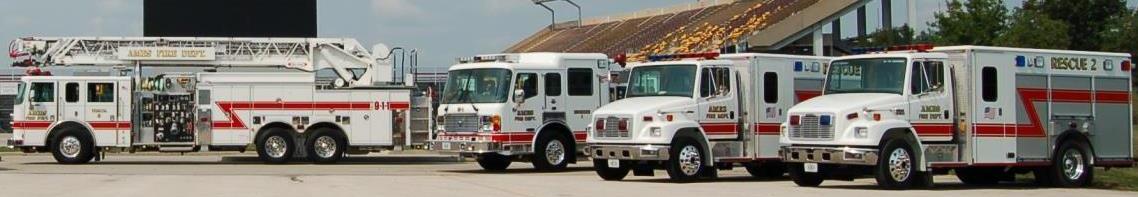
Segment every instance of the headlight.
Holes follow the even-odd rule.
[[[662,134],[661,128],[657,127],[651,127],[649,133],[651,137],[660,137]]]
[[[861,138],[863,139],[868,137],[868,129],[865,127],[855,127],[854,130],[854,137],[857,138]]]

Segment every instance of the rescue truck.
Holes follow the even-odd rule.
[[[567,164],[576,162],[586,135],[584,131],[593,110],[610,101],[610,70],[617,69],[606,55],[597,53],[516,53],[506,54],[481,55],[470,58],[461,58],[458,64],[450,67],[447,82],[444,88],[436,122],[438,134],[432,144],[432,149],[450,153],[457,153],[463,157],[474,157],[483,169],[494,171],[504,170],[514,161],[530,161],[536,169],[551,171],[566,169]]]
[[[390,51],[383,45],[374,46],[374,55],[353,39],[327,38],[219,38],[159,37],[63,37],[57,38],[29,37],[12,41],[9,55],[17,61],[12,66],[27,67],[32,75],[38,74],[41,67],[65,66],[109,69],[114,76],[29,76],[21,78],[12,116],[14,133],[8,144],[28,152],[51,152],[57,162],[68,164],[84,163],[104,158],[99,154],[111,150],[131,152],[142,151],[177,152],[212,151],[244,151],[250,145],[254,146],[260,159],[268,163],[285,163],[294,157],[306,157],[317,163],[334,163],[346,153],[364,153],[393,148],[392,132],[408,129],[405,111],[409,106],[410,86],[392,82]],[[279,68],[272,71],[215,72],[227,69]],[[159,72],[163,69],[184,69],[203,68],[204,72]],[[317,75],[327,71],[335,80],[321,81]]]
[[[1034,173],[1037,182],[1062,187],[1088,186],[1094,179],[1094,167],[1131,167],[1134,162],[1133,157],[1130,73],[1132,66],[1129,54],[975,46],[933,47],[929,44],[890,47],[894,51],[841,57],[833,60],[829,67],[823,95],[793,106],[781,129],[781,158],[789,164],[790,177],[800,186],[817,186],[827,178],[852,179],[862,175],[873,175],[881,187],[896,189],[932,186],[932,174],[944,174],[951,170],[963,183],[984,185],[1013,180],[1015,174]]]
[[[603,180],[622,180],[630,171],[639,176],[652,176],[655,169],[664,168],[673,181],[688,181],[703,177],[715,177],[718,169],[730,169],[736,164],[743,164],[751,175],[766,177],[782,176],[785,172],[778,158],[778,125],[784,119],[786,112],[793,104],[820,94],[823,76],[821,71],[829,61],[829,57],[763,54],[753,53],[720,55],[716,52],[649,56],[650,61],[634,64],[630,68],[626,98],[603,106],[594,112],[588,128],[589,134],[587,141],[596,172]]]

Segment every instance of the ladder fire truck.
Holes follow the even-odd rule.
[[[317,163],[334,163],[347,153],[364,153],[392,148],[392,131],[406,131],[408,122],[405,112],[409,105],[410,86],[393,82],[389,51],[386,46],[376,45],[371,53],[353,39],[323,38],[201,38],[179,37],[65,37],[55,38],[29,37],[13,41],[9,55],[17,60],[14,66],[28,67],[30,74],[38,74],[40,67],[62,66],[113,69],[119,76],[28,76],[21,78],[13,115],[14,136],[7,143],[28,152],[51,152],[59,163],[76,164],[101,159],[107,150],[177,152],[210,151],[244,151],[248,145],[255,145],[259,158],[268,163],[284,163],[294,157],[306,157]],[[286,68],[273,71],[217,72],[218,69],[251,69],[255,68]],[[197,69],[204,72],[146,72],[150,69]],[[317,73],[332,72],[335,79],[324,81]]]
[[[789,163],[790,176],[799,186],[817,186],[827,178],[850,179],[867,174],[873,175],[881,187],[898,189],[932,185],[932,174],[943,174],[951,170],[965,184],[994,184],[1000,181],[1012,181],[1017,173],[1035,173],[1036,182],[1064,187],[1088,186],[1093,180],[1094,167],[1128,167],[1133,165],[1131,79],[1131,58],[1128,54],[1074,51],[971,46],[933,47],[929,45],[893,46],[894,51],[842,57],[831,62],[823,95],[794,106],[782,127],[781,143],[785,145],[780,151],[783,161]]]
[[[779,177],[785,173],[778,156],[778,126],[785,116],[786,110],[796,103],[820,94],[823,76],[821,72],[831,58],[825,57],[746,53],[720,56],[716,53],[653,56],[649,58],[656,61],[641,63],[631,66],[626,98],[603,106],[594,112],[587,141],[596,172],[604,180],[622,180],[630,171],[639,176],[651,176],[657,168],[664,168],[673,181],[688,181],[702,177],[715,177],[718,169],[730,169],[736,164],[743,164],[752,176]]]
[[[458,64],[451,67],[438,111],[437,125],[438,135],[432,145],[432,149],[447,152],[456,152],[465,157],[475,157],[481,167],[487,170],[504,170],[514,161],[531,161],[538,170],[562,170],[569,163],[576,163],[586,135],[584,131],[593,110],[602,105],[610,102],[610,71],[616,68],[605,54],[577,53],[519,53],[509,54],[483,55],[460,59]]]

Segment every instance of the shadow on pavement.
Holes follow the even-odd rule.
[[[575,167],[568,167],[564,170],[558,171],[543,171],[531,168],[520,168],[508,169],[501,171],[489,171],[480,169],[470,170],[443,170],[442,172],[460,173],[477,174],[514,174],[537,173],[557,173],[572,172],[587,171],[591,171],[594,169],[592,167],[579,166]]]
[[[345,165],[368,164],[414,165],[451,164],[461,163],[456,157],[448,156],[357,156],[353,157],[346,157],[334,164],[318,164],[321,165]],[[220,160],[216,161],[165,161],[161,160],[129,161],[116,161],[114,157],[109,157],[101,161],[93,162],[88,165],[251,165],[267,165],[255,156],[222,156]],[[283,165],[311,165],[314,164],[306,159],[296,158]],[[29,162],[23,164],[30,165],[64,165],[54,162]]]
[[[960,183],[948,183],[942,184],[938,183],[929,188],[914,188],[908,190],[942,191],[976,190],[992,189],[1007,190],[1026,190],[1045,189],[1048,187],[1041,187],[1033,183],[1019,182],[1006,182],[994,185],[971,185]],[[875,184],[867,185],[852,185],[830,186],[826,186],[825,183],[817,188],[829,189],[860,190],[868,190],[891,191],[888,189],[882,188]]]
[[[624,182],[652,183],[680,184],[693,183],[706,183],[729,182],[766,182],[789,181],[789,177],[771,178],[759,178],[748,176],[733,176],[727,177],[709,178],[701,179],[689,182],[677,182],[673,181],[667,177],[666,173],[662,175],[658,174],[652,179],[621,180]]]

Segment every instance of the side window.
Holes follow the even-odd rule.
[[[31,102],[54,102],[54,95],[55,91],[54,87],[54,83],[32,83],[31,90]]]
[[[114,83],[88,83],[87,90],[88,99],[86,100],[89,102],[114,102]]]
[[[594,92],[594,78],[592,69],[580,68],[569,68],[567,75],[567,83],[569,84],[568,91],[569,96],[592,96]]]
[[[731,78],[730,70],[727,68],[713,68],[715,74],[714,83],[716,86],[715,90],[718,90],[715,92],[717,96],[718,95],[724,96],[731,92],[730,80]]]
[[[700,96],[703,97],[707,97],[711,96],[711,93],[714,92],[714,87],[712,83],[712,74],[711,68],[703,68],[700,73]]]
[[[776,73],[772,72],[768,72],[763,75],[763,98],[765,103],[769,103],[773,104],[778,102],[778,77]]]
[[[70,82],[72,83],[67,83],[65,86],[65,101],[69,103],[79,102],[79,85],[78,83]]]
[[[982,99],[986,102],[993,102],[997,101],[998,97],[997,87],[998,81],[996,68],[992,67],[983,67],[981,73],[981,89]]]
[[[546,96],[561,96],[561,83],[562,81],[560,73],[545,73],[545,92]]]
[[[914,62],[912,69],[912,76],[913,78],[910,85],[912,94],[916,94],[934,91],[938,92],[943,91],[944,73],[943,63],[938,61],[928,61],[924,62]]]
[[[533,97],[537,95],[538,75],[534,73],[519,73],[517,76],[517,85],[515,86],[518,89],[524,90],[525,93],[522,99],[527,99]]]

